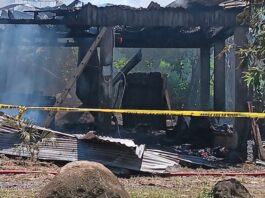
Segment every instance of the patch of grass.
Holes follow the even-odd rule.
[[[211,191],[205,188],[203,188],[203,189],[199,194],[197,197],[198,198],[212,198],[212,194]]]
[[[131,198],[191,198],[195,197],[200,198],[213,198],[209,189],[205,188],[196,196],[197,193],[188,192],[183,194],[172,189],[148,188],[141,188],[137,189],[129,189],[128,192]],[[34,198],[38,192],[39,189],[25,189],[5,188],[1,189],[0,187],[0,197],[3,198]]]
[[[187,194],[179,194],[179,192],[170,189],[166,189],[148,188],[141,188],[139,189],[132,189],[128,190],[129,193],[131,198],[182,198],[187,197],[208,198],[212,198],[212,195],[210,190],[206,188],[203,188],[201,192],[198,194],[194,192],[194,194],[191,192],[187,192]]]
[[[168,189],[155,189],[149,188],[151,189],[142,188],[140,189],[131,189],[129,190],[129,194],[131,198],[174,198],[178,197],[175,191]]]
[[[9,188],[5,188],[1,189],[0,187],[0,197],[3,198],[34,198],[36,193],[36,190],[30,189],[19,189]]]

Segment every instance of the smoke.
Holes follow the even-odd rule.
[[[170,7],[174,6],[175,7],[180,7],[187,8],[188,6],[189,1],[187,0],[177,0],[168,5]]]
[[[34,40],[36,37],[41,38],[45,38],[48,34],[43,27],[36,25],[7,25],[0,31],[0,53],[1,57],[0,62],[0,103],[30,106],[49,106],[54,102],[52,97],[45,96],[48,92],[48,85],[52,85],[56,86],[57,82],[41,69],[44,67],[52,70],[53,64],[47,65],[46,61],[49,57],[48,53],[41,52],[41,50],[45,50],[45,49],[34,46]],[[36,111],[31,111],[26,113],[24,118],[28,118],[34,122],[39,124],[43,122],[44,112]],[[17,115],[17,110],[3,110],[6,114]],[[26,42],[28,46],[24,46]]]

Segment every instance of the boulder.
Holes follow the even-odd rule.
[[[252,197],[248,191],[238,180],[234,179],[227,179],[229,180],[224,180],[217,182],[213,188],[212,192],[214,198],[224,198],[228,197],[239,198],[252,198]]]
[[[118,180],[118,179],[111,171],[101,164],[93,162],[85,161],[78,161],[69,163],[61,169],[60,173],[49,183],[42,189],[38,197],[43,198],[75,198],[80,197],[85,198],[106,198],[104,197],[113,198],[129,198],[128,194]]]

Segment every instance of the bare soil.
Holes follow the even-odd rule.
[[[205,192],[209,192],[216,183],[221,180],[231,178],[233,177],[214,177],[204,176],[182,177],[169,177],[147,176],[135,176],[128,178],[119,178],[119,180],[125,187],[131,197],[138,197],[151,198],[162,197],[166,198],[173,197],[207,197]],[[0,197],[6,198],[27,197],[35,197],[41,189],[53,179],[55,175],[49,173],[54,171],[59,172],[60,167],[51,163],[39,162],[34,163],[32,162],[19,159],[16,160],[3,157],[0,160],[0,164],[1,170],[23,170],[44,171],[40,174],[11,175],[0,175]],[[242,176],[238,177],[234,177],[243,184],[254,198],[263,198],[265,195],[265,177],[251,177]],[[252,164],[245,164],[238,167],[231,167],[230,169],[214,170],[206,170],[213,173],[215,171],[222,172],[248,172],[263,171],[265,167],[256,166]],[[202,169],[195,170],[186,168],[181,168],[180,171],[192,172],[196,171],[200,172],[201,171],[206,171]]]

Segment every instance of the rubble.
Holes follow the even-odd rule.
[[[143,144],[139,145],[135,144],[133,140],[99,136],[91,132],[87,134],[79,134],[71,135],[41,127],[34,125],[33,127],[41,134],[46,134],[44,138],[38,143],[38,153],[37,158],[42,160],[72,162],[70,161],[84,160],[93,161],[104,164],[105,166],[123,169],[127,169],[132,171],[152,173],[166,173],[174,167],[179,167],[180,164],[196,167],[218,168],[217,163],[221,160],[217,159],[205,158],[199,155],[195,156],[193,152],[184,154],[183,152],[176,152],[177,150],[166,151],[166,150],[148,148]],[[24,147],[17,149],[20,142],[20,129],[10,125],[7,120],[14,119],[3,114],[0,118],[0,154],[4,154],[13,156],[30,157],[29,151]]]
[[[45,123],[45,128],[23,122],[0,113],[0,154],[16,157],[61,162],[75,162],[67,165],[55,179],[41,193],[41,197],[72,196],[66,193],[89,194],[94,189],[91,196],[104,195],[108,197],[129,197],[109,171],[97,163],[102,164],[110,169],[123,174],[138,173],[145,173],[180,176],[191,175],[195,173],[181,173],[181,167],[214,169],[226,166],[225,162],[245,161],[244,155],[248,133],[247,118],[244,114],[246,102],[249,98],[246,82],[237,79],[244,75],[245,69],[237,65],[243,61],[239,53],[234,53],[232,57],[215,55],[224,53],[227,39],[233,36],[233,46],[247,46],[247,34],[249,27],[238,24],[238,17],[246,5],[237,1],[182,0],[174,2],[165,7],[153,2],[146,8],[135,8],[127,6],[111,5],[100,6],[89,3],[80,7],[80,1],[76,0],[68,6],[58,6],[44,9],[22,5],[14,5],[2,8],[0,19],[3,57],[2,68],[1,92],[7,99],[1,103],[29,106],[33,109],[41,105],[29,100],[34,98],[30,93],[47,86],[48,95],[58,95],[47,100],[42,106],[53,106],[57,108],[46,108],[42,113],[50,112]],[[128,62],[113,80],[113,56],[114,48],[191,48],[201,50],[194,58],[188,54],[174,58],[170,64],[161,64],[165,56],[157,52],[160,72],[142,73],[128,73],[142,58],[140,52]],[[14,49],[13,46],[33,46],[48,47],[59,46],[75,48],[73,57],[65,56],[70,65],[78,65],[71,77],[62,77],[67,84],[64,88],[50,92],[49,88],[55,87],[59,79],[46,66],[40,71],[30,68],[40,68],[40,63],[50,59],[58,61],[61,57],[49,50],[53,56],[49,57],[34,50],[30,53],[22,50],[22,59]],[[164,70],[169,74],[174,71],[180,80],[174,84],[181,85],[181,89],[189,90],[189,100],[194,101],[193,107],[184,104],[186,94],[174,89],[175,94],[181,95],[181,102],[170,105],[169,94],[164,82],[162,65],[172,68],[174,63],[174,68]],[[114,83],[124,78],[124,92],[116,97],[122,101],[123,119],[120,127],[120,120],[115,117],[112,103]],[[236,196],[238,190],[246,194],[247,190],[236,181],[228,180],[217,184],[214,190],[215,193],[228,190],[229,196]],[[40,88],[28,87],[29,93],[19,87],[24,84],[35,85],[40,79],[37,74],[44,71],[58,80],[54,83],[41,74],[46,83],[40,83]],[[235,125],[214,125],[207,116],[235,117]],[[185,117],[179,116],[178,121],[168,128],[166,115],[170,115],[172,120],[175,111],[186,116],[185,110],[190,110],[188,115],[192,116],[188,124]],[[75,108],[60,108],[74,86],[76,86],[73,96],[80,100],[65,107],[71,107],[80,105],[80,109]],[[264,153],[260,136],[255,143],[258,148],[260,160],[253,159],[258,164],[263,166]],[[18,91],[26,95],[24,102],[10,100],[15,93],[7,94]],[[59,114],[54,121],[54,116],[57,111],[79,111],[71,116],[64,116],[65,122]],[[181,82],[187,65],[190,69],[185,76],[192,81],[191,85]],[[253,134],[257,134],[259,129],[253,118],[252,122]],[[52,130],[47,128],[56,126],[57,117],[63,128]],[[27,137],[23,141],[24,132],[34,132],[37,136]],[[150,110],[165,110],[163,109],[175,110],[162,113],[154,112],[149,115]],[[206,170],[198,174],[222,176],[223,172],[206,174]],[[85,111],[96,112],[89,114],[81,114],[82,108],[95,108]],[[106,192],[118,186],[120,187],[120,193]],[[249,176],[264,176],[264,172],[246,174]],[[23,59],[27,54],[31,54],[29,63]],[[18,70],[24,60],[25,72]],[[19,115],[23,114],[26,107],[19,107]],[[23,79],[32,79],[37,79],[23,84]],[[68,71],[64,65],[58,72]],[[113,136],[114,123],[118,134]],[[119,131],[127,129],[127,136]],[[25,76],[21,74],[32,72],[33,75]],[[76,64],[68,61],[77,58]],[[36,31],[30,30],[33,23]],[[231,108],[227,108],[227,102],[231,103]],[[94,188],[103,184],[107,184],[101,188]],[[148,67],[154,63],[145,62]],[[15,89],[10,89],[9,81]],[[68,134],[69,130],[73,133],[75,127],[75,134]],[[133,109],[139,112],[128,113]],[[224,112],[232,109],[237,112]],[[39,61],[38,56],[46,58]],[[204,111],[199,114],[193,110]],[[209,112],[212,106],[215,112]],[[27,28],[20,28],[23,23]],[[96,163],[83,162],[79,161],[92,161]],[[14,65],[14,73],[10,68]],[[66,188],[62,191],[61,184]],[[143,109],[149,109],[143,114]],[[53,63],[46,63],[52,67]],[[214,59],[212,56],[213,45]],[[14,55],[10,59],[9,54]],[[187,63],[182,59],[188,59]]]

